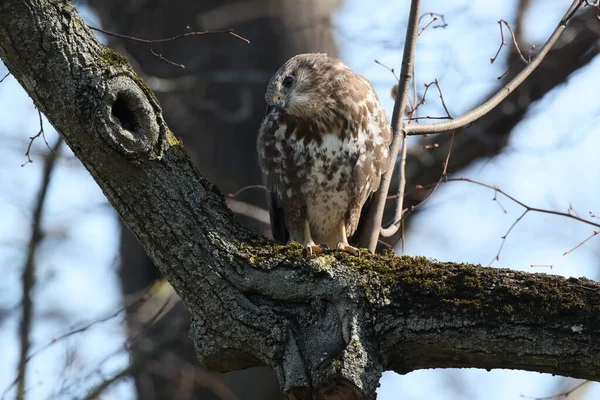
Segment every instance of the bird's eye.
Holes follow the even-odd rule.
[[[292,85],[294,80],[291,76],[286,76],[282,82],[282,86],[289,89]]]

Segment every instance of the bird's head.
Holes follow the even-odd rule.
[[[301,54],[293,57],[284,64],[271,79],[268,85],[265,98],[269,109],[276,108],[295,117],[309,117],[329,106],[332,101],[331,97],[332,87],[338,79],[335,70],[343,70],[348,68],[340,61],[324,54],[310,53],[308,54]]]

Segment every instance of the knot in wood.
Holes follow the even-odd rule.
[[[113,149],[130,159],[148,158],[152,159],[161,157],[162,151],[159,142],[162,118],[158,107],[154,107],[147,95],[134,80],[126,76],[119,76],[110,80],[106,86],[106,90],[104,98],[109,119],[111,123],[102,136]]]

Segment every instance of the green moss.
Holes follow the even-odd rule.
[[[106,66],[110,66],[118,68],[128,67],[129,65],[128,59],[124,56],[114,51],[107,46],[103,46],[103,50],[100,55],[99,59],[102,64]]]
[[[341,370],[342,364],[341,360],[335,359],[332,362],[332,366],[337,373],[339,373]]]
[[[181,148],[183,147],[183,143],[180,139],[175,136],[171,130],[168,130],[167,135],[167,140],[168,142],[171,147]]]
[[[144,92],[147,95],[154,100],[155,107],[159,109],[159,102],[153,91],[142,78],[133,71],[126,57],[118,53],[106,46],[102,45],[102,51],[99,57],[100,64],[105,67],[112,67],[123,70],[128,72],[128,76],[134,80]]]
[[[453,299],[441,299],[442,303],[448,304],[459,308],[461,307],[465,307],[466,306],[470,308],[474,307],[478,309],[482,307],[482,303],[481,300],[473,299],[468,299],[457,298]]]
[[[465,263],[445,263],[419,256],[397,256],[390,252],[375,255],[364,252],[359,258],[343,252],[333,252],[311,258],[319,262],[311,263],[311,274],[320,269],[335,268],[342,265],[358,271],[364,278],[358,283],[368,299],[374,301],[393,300],[394,304],[405,304],[407,309],[417,306],[422,310],[430,309],[436,312],[474,312],[488,315],[529,314],[534,318],[544,319],[550,313],[568,315],[588,310],[596,314],[600,312],[600,305],[585,304],[585,294],[598,285],[592,281],[586,282],[574,278],[566,283],[564,278],[484,267]],[[288,265],[296,263],[305,267],[307,259],[300,244],[279,245],[265,239],[254,239],[253,242],[239,243],[239,247],[248,257],[249,262],[267,268],[275,268],[279,265]],[[352,342],[352,348],[361,344]]]

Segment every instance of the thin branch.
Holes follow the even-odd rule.
[[[512,201],[523,207],[530,211],[554,215],[561,216],[576,220],[592,226],[600,228],[600,223],[596,223],[566,212],[557,211],[539,208],[530,206],[510,195],[498,187],[494,186],[468,178],[453,178],[445,180],[448,182],[467,182],[488,188],[496,191],[500,193]]]
[[[388,228],[381,228],[380,233],[382,237],[391,237],[397,232],[401,224],[403,213],[404,194],[406,185],[406,164],[408,144],[408,137],[404,136],[402,140],[402,147],[399,166],[398,164],[399,176],[399,184],[396,209],[394,221]]]
[[[0,79],[0,83],[1,83],[10,75],[10,71],[9,73],[8,71],[4,77]]]
[[[559,257],[551,264],[532,264],[531,267],[548,267],[551,269],[559,262],[565,257],[583,245],[591,239],[597,235],[600,234],[600,230],[594,230],[593,233],[586,238],[575,246],[569,250],[565,252]]]
[[[466,182],[485,187],[495,191],[495,195],[494,200],[496,200],[496,194],[499,193],[525,209],[525,210],[511,225],[506,233],[502,237],[502,242],[496,255],[489,264],[491,265],[495,260],[498,260],[507,238],[513,229],[524,217],[528,212],[535,212],[565,217],[599,228],[600,228],[600,224],[580,217],[569,212],[564,212],[539,208],[530,206],[510,195],[506,192],[498,187],[468,178],[451,178],[443,181],[428,185],[423,186],[419,184],[418,189],[425,189],[432,186],[434,191],[440,183],[457,182]],[[563,256],[568,254],[596,235],[598,233],[594,233],[578,245],[564,254]]]
[[[437,21],[438,18],[437,17],[433,17],[419,32],[417,35],[418,36],[420,36],[433,22]]]
[[[506,20],[502,19],[497,22],[501,25],[502,23],[506,26],[509,31],[510,32],[513,43],[522,61],[526,64],[527,64],[532,60],[529,56],[529,60],[524,57],[522,53],[518,44],[516,36],[512,29],[510,25]]]
[[[213,34],[228,34],[238,39],[250,44],[250,40],[236,33],[231,29],[224,30],[202,31],[185,32],[185,33],[168,38],[158,39],[144,39],[132,36],[119,34],[104,30],[100,28],[88,26],[91,30],[100,32],[110,36],[132,41],[148,44],[149,50],[153,55],[166,62],[174,66],[181,68],[185,68],[185,65],[176,63],[166,58],[161,53],[157,53],[154,49],[152,45],[169,42],[192,36],[197,36]],[[189,29],[188,25],[185,30]]]
[[[378,60],[374,60],[375,63],[383,67],[392,73],[395,79],[399,82],[400,79],[395,72],[394,68],[392,68],[383,63]],[[395,99],[395,96],[394,97]]]
[[[490,63],[494,63],[499,55],[503,47],[507,44],[504,38],[504,35],[502,27],[501,21],[502,20],[498,21],[500,31],[501,41],[498,49],[494,56],[491,58],[490,59]]]
[[[501,238],[501,243],[496,255],[494,257],[488,264],[490,266],[492,265],[494,261],[498,261],[501,253],[505,244],[506,240],[508,236],[512,231],[515,226],[521,221],[530,210],[531,209],[526,209],[511,225],[508,230]],[[499,189],[495,191],[499,193]]]
[[[407,101],[410,83],[414,69],[414,59],[418,28],[419,15],[421,0],[412,0],[408,20],[402,64],[400,76],[399,90],[395,101],[391,123],[393,137],[390,148],[389,159],[387,169],[382,178],[380,186],[375,194],[367,213],[367,228],[361,238],[359,238],[359,246],[366,247],[373,253],[376,249],[387,195],[393,174],[394,166],[402,143],[405,142],[406,135],[403,128],[404,124],[405,105]]]
[[[505,19],[501,19],[497,22],[499,26],[501,38],[501,43],[495,55],[490,60],[491,64],[495,62],[502,48],[507,44],[504,37],[504,34],[502,25],[504,24],[510,32],[513,43],[517,52],[524,63],[527,64],[531,61],[531,58],[528,60],[524,57],[519,47],[516,36],[509,23]]]
[[[20,344],[20,353],[18,365],[17,384],[17,400],[23,400],[26,389],[26,371],[27,357],[31,343],[30,342],[30,337],[33,318],[33,300],[31,296],[31,292],[35,284],[36,265],[35,260],[37,248],[43,237],[43,233],[41,227],[41,223],[45,200],[56,159],[56,155],[63,140],[59,137],[52,149],[46,156],[42,177],[41,185],[33,215],[31,233],[28,245],[26,259],[23,267],[22,278],[22,315],[19,328]]]
[[[424,83],[425,90],[422,97],[421,101],[412,108],[407,119],[409,121],[414,121],[422,119],[452,119],[444,100],[443,94],[439,85],[439,81],[436,79],[429,83]],[[447,114],[447,116],[443,117],[429,117],[431,116],[423,117],[413,117],[413,115],[420,107],[426,103],[426,99],[429,89],[433,85],[435,85],[438,91],[441,101],[443,107]],[[416,93],[416,88],[413,88],[414,92]],[[417,98],[415,93],[415,103]],[[413,78],[413,84],[415,81]],[[397,88],[397,85],[394,87]]]
[[[230,193],[226,196],[231,199],[232,199],[236,197],[247,190],[252,189],[257,189],[266,190],[266,186],[262,185],[250,185],[243,187],[234,193]]]
[[[584,2],[583,0],[575,0],[571,5],[550,37],[540,51],[526,67],[498,92],[486,102],[467,113],[455,119],[450,121],[432,124],[413,124],[404,126],[405,135],[421,135],[444,132],[460,128],[471,123],[486,114],[496,106],[510,94],[536,69],[564,31],[568,23],[576,12]]]
[[[410,118],[407,120],[412,121],[417,121],[429,119],[430,120],[446,120],[451,119],[450,117],[446,116],[425,116],[421,117],[416,117]]]
[[[93,321],[85,325],[65,333],[54,338],[30,354],[25,357],[24,364],[27,364],[28,362],[39,354],[45,351],[57,343],[72,336],[86,331],[98,324],[111,320],[123,312],[140,304],[148,300],[151,296],[150,291],[152,286],[147,290],[143,294],[128,304],[114,312],[102,318]],[[8,387],[2,393],[1,399],[4,399],[10,389],[22,380],[23,375],[20,370],[19,373]]]
[[[402,143],[402,150],[399,167],[399,185],[398,192],[396,196],[397,202],[394,222],[387,228],[382,228],[380,232],[382,237],[390,237],[396,234],[402,225],[402,220],[404,212],[404,198],[406,183],[406,172],[407,146],[407,136],[405,136]],[[442,105],[447,114],[447,118],[452,118],[446,105],[444,99],[443,94],[439,85],[439,81],[436,79],[429,84],[425,84],[425,91],[422,100],[412,112],[416,111],[420,105],[425,103],[427,92],[432,85],[435,85],[438,91]],[[454,140],[454,130],[453,132],[448,153],[444,162],[444,166],[440,181],[447,177],[447,168]],[[419,205],[423,203],[433,192],[432,190],[429,194]]]
[[[27,157],[27,161],[20,166],[23,167],[28,164],[33,162],[30,156],[30,152],[34,141],[41,136],[48,149],[52,152],[55,152],[49,145],[47,141],[45,136],[45,132],[43,127],[43,123],[41,111],[38,108],[39,125],[40,129],[36,135],[29,137],[30,141],[26,150],[25,154]]]
[[[447,182],[447,169],[452,151],[454,142],[455,132],[453,130],[449,145],[448,152],[445,159],[443,164],[444,168],[437,182],[432,185],[422,186],[424,185],[417,185],[416,188],[418,190],[422,190],[429,187],[434,186],[419,203],[412,207],[406,212],[414,212],[418,208],[424,204],[434,193],[441,183]]]
[[[84,398],[86,400],[95,400],[99,398],[101,394],[116,382],[125,377],[136,374],[142,370],[154,357],[158,355],[173,343],[179,339],[178,335],[165,335],[160,342],[155,342],[147,349],[130,362],[128,366],[109,378],[104,380],[90,390]]]
[[[447,115],[447,118],[451,119],[453,118],[450,113],[445,102],[442,90],[441,89],[438,79],[436,77],[436,79],[428,84],[425,84],[426,90],[432,85],[435,85],[438,91],[441,102],[442,105]],[[423,101],[424,102],[425,101],[425,97],[424,96]]]
[[[441,23],[432,26],[433,29],[437,29],[440,28],[445,29],[448,25],[445,20],[445,18],[444,14],[437,13],[431,12],[425,12],[427,13],[423,13],[419,19],[419,24],[425,17],[429,16],[433,20],[432,22],[438,20],[436,19],[441,19]],[[428,27],[431,23],[431,22],[427,24]]]

